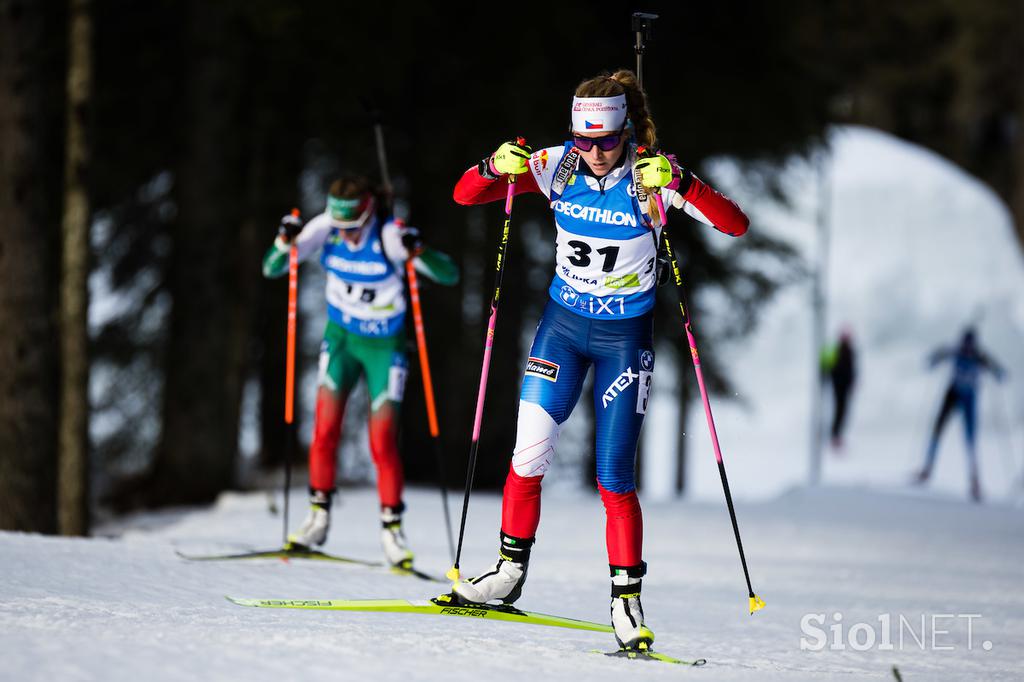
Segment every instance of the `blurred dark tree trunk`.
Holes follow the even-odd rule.
[[[255,128],[252,147],[253,159],[250,166],[251,243],[243,270],[244,276],[252,281],[247,284],[256,295],[251,325],[255,347],[251,349],[260,398],[259,407],[260,449],[258,455],[259,466],[266,469],[284,464],[287,438],[297,438],[298,429],[285,428],[284,414],[287,308],[287,278],[272,280],[262,278],[260,268],[263,251],[269,247],[276,236],[276,218],[298,205],[297,178],[301,170],[302,137],[300,128],[287,108],[273,115],[267,102]],[[272,89],[264,95],[283,101],[287,101],[287,92],[276,92]],[[300,458],[305,457],[298,446],[291,450]]]
[[[230,6],[194,0],[185,5],[185,81],[182,149],[176,172],[176,191],[179,206],[168,276],[173,303],[167,349],[163,431],[157,451],[149,502],[157,504],[207,502],[234,483],[243,361],[240,329],[246,325],[238,274],[250,249],[244,228],[247,195],[244,169],[240,161],[248,136],[238,129],[249,120],[241,115],[242,55],[237,23]]]
[[[56,477],[59,388],[59,360],[57,315],[60,249],[59,239],[64,99],[64,42],[53,37],[65,35],[64,6],[59,3],[7,2],[0,4],[0,212],[3,222],[0,239],[0,355],[0,529],[46,532],[56,531]]]
[[[837,111],[850,121],[877,127],[938,152],[988,183],[1010,207],[1019,239],[1024,242],[1024,130],[1024,2],[941,3],[916,1],[889,4],[883,9],[862,1],[843,3],[818,3],[807,17],[834,27],[831,31],[804,31],[806,44],[818,41],[819,58],[811,56],[840,88]]]
[[[1015,220],[1018,237],[1022,245],[1024,245],[1024,82],[1019,84],[1018,112],[1016,117],[1017,125],[1016,134],[1013,145],[1013,165],[1014,171],[1013,184],[1013,196],[1011,208]],[[1020,80],[1024,81],[1024,72]]]
[[[90,156],[89,134],[92,91],[92,5],[90,0],[69,0],[69,24],[65,171],[60,318],[61,360],[61,383],[58,472],[58,529],[64,535],[87,535],[89,530],[90,467],[88,428],[89,408],[88,387],[89,359],[87,322],[88,296],[90,202],[88,183]]]
[[[677,349],[676,355],[678,392],[677,405],[677,420],[676,431],[677,435],[676,470],[675,490],[678,496],[685,493],[687,485],[686,469],[688,452],[687,429],[688,414],[693,393],[693,385],[696,381],[688,348]]]
[[[297,429],[287,429],[284,420],[287,288],[280,280],[261,282],[261,296],[256,333],[262,345],[258,371],[260,390],[260,440],[259,463],[262,468],[271,468],[283,464],[288,436],[296,437]]]

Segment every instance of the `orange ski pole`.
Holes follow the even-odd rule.
[[[287,545],[289,514],[289,495],[291,479],[291,463],[294,456],[295,443],[294,400],[297,311],[298,266],[298,249],[293,238],[289,252],[286,367],[285,407],[286,439],[283,525],[283,545]],[[293,208],[291,214],[297,218],[300,214],[299,209]]]
[[[442,498],[444,517],[450,553],[454,559],[454,542],[452,534],[443,460],[440,444],[440,435],[426,339],[417,276],[414,263],[415,254],[406,261],[406,271],[413,314],[413,318],[430,432],[434,446],[435,456],[439,471],[439,481]]]

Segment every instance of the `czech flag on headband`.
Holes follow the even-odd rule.
[[[585,121],[585,129],[590,130],[601,130],[605,127],[602,122]]]

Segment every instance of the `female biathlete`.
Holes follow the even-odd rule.
[[[596,456],[598,489],[606,511],[606,538],[611,577],[611,619],[619,645],[630,650],[649,646],[655,636],[644,624],[640,593],[646,565],[642,558],[642,516],[635,489],[634,468],[638,437],[648,403],[654,364],[652,321],[656,285],[658,244],[662,226],[650,191],[660,189],[666,207],[673,206],[731,236],[743,235],[749,220],[735,204],[663,154],[639,159],[637,143],[653,149],[657,139],[644,94],[631,71],[620,71],[581,82],[571,103],[572,140],[531,154],[529,148],[508,142],[463,175],[454,189],[454,201],[468,206],[504,198],[507,174],[522,174],[514,186],[517,194],[532,192],[546,195],[555,214],[556,263],[547,301],[525,369],[520,397],[516,442],[503,494],[499,558],[486,572],[453,586],[457,597],[465,602],[514,601],[520,596],[539,520],[541,481],[553,458],[560,427],[577,404],[588,367],[595,367]]]
[[[293,215],[282,218],[278,237],[263,259],[263,274],[275,278],[287,272],[289,249],[294,239],[300,262],[319,252],[321,265],[327,272],[326,292],[328,320],[320,352],[314,432],[309,454],[310,512],[299,530],[289,535],[289,548],[307,548],[325,543],[329,526],[329,511],[335,486],[336,458],[346,400],[361,375],[366,375],[370,403],[369,430],[370,450],[376,467],[382,526],[381,541],[386,560],[393,566],[411,567],[412,559],[401,528],[403,473],[397,447],[397,423],[406,373],[405,300],[403,286],[404,262],[411,257],[418,272],[449,287],[458,281],[458,269],[446,255],[423,246],[417,230],[404,226],[382,213],[382,203],[363,177],[343,177],[330,186],[326,210],[304,225]]]

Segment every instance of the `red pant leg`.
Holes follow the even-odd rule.
[[[630,567],[639,565],[642,559],[643,522],[641,509],[635,490],[625,493],[617,493],[606,490],[599,483],[598,487],[606,512],[606,539],[610,566]]]
[[[398,452],[397,439],[397,411],[391,401],[386,401],[379,409],[371,412],[369,419],[369,431],[370,449],[377,471],[377,483],[381,506],[397,507],[401,504],[404,479],[402,463]]]
[[[345,397],[335,393],[322,385],[318,390],[316,405],[313,438],[309,453],[309,476],[311,488],[324,491],[334,491],[336,479],[336,460],[345,406]]]
[[[542,476],[523,477],[518,475],[510,465],[504,489],[502,501],[502,518],[501,529],[506,535],[526,539],[535,537],[540,517]]]

